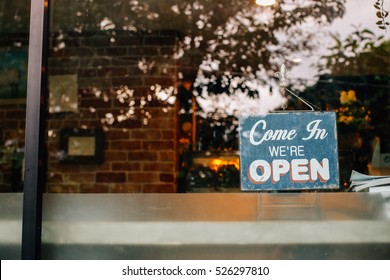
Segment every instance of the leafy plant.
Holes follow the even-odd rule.
[[[328,47],[329,53],[321,57],[321,60],[318,66],[321,74],[344,75],[352,75],[373,74],[377,72],[383,72],[387,59],[388,55],[383,41],[384,37],[375,35],[372,31],[367,29],[359,30],[356,27],[356,30],[344,39],[341,38],[337,35],[331,35],[335,42],[329,49]],[[372,61],[378,62],[373,65]],[[373,53],[375,57],[370,57]]]
[[[390,24],[388,23],[390,22],[386,21],[387,16],[388,18],[389,12],[385,10],[383,6],[384,4],[384,0],[377,0],[374,5],[375,9],[377,10],[376,15],[379,19],[380,20],[376,22],[376,24],[379,28],[384,30],[387,31],[387,26]]]

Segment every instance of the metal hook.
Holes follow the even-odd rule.
[[[286,78],[287,72],[286,68],[284,64],[282,64],[279,71],[275,73],[275,77],[279,78],[279,83],[280,87],[284,88],[287,87],[287,80]]]
[[[286,78],[287,74],[286,66],[283,64],[282,64],[279,71],[275,73],[275,77],[279,78],[279,85],[282,89],[286,91],[301,101],[306,105],[313,111],[315,111],[312,105],[305,100],[294,93],[294,92],[287,88],[288,83]]]

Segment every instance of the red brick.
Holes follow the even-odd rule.
[[[59,54],[61,57],[61,52],[64,56],[69,57],[77,57],[94,56],[95,54],[95,48],[65,48],[62,50],[55,53]]]
[[[76,120],[64,120],[63,125],[63,127],[77,128],[80,127],[80,120],[78,119]]]
[[[148,184],[143,187],[143,192],[146,193],[173,193],[175,192],[175,188],[174,185],[170,184]]]
[[[176,164],[172,163],[168,163],[154,162],[146,162],[144,163],[143,164],[143,170],[146,171],[151,171],[168,172],[172,172],[175,170],[174,165]]]
[[[119,109],[124,112],[128,112],[130,108],[130,102],[135,102],[133,106],[132,104],[132,109],[134,109],[134,114],[133,112],[132,118],[133,118],[137,119],[141,117],[141,111],[139,107],[140,105],[140,100],[137,98],[133,97],[125,99],[122,101],[115,97],[113,100],[113,106],[112,104],[113,109]]]
[[[116,163],[112,163],[112,170],[115,171],[141,171],[141,163],[139,162],[118,162]]]
[[[173,50],[172,46],[165,46],[167,47],[162,47],[158,48],[160,49],[160,54],[164,56],[165,55],[171,55],[173,54]],[[173,62],[173,61],[171,62],[169,67],[172,68],[178,67],[174,65],[176,63],[177,65],[177,62]],[[177,71],[177,69],[175,69],[174,73],[178,72]]]
[[[111,150],[140,150],[142,142],[140,141],[112,141],[110,147]]]
[[[109,66],[111,62],[111,58],[107,57],[97,57],[92,59],[90,58],[86,58],[88,59],[81,58],[79,59],[81,68],[82,67],[93,67],[97,68],[107,66]]]
[[[81,184],[80,187],[80,193],[107,193],[109,190],[109,185],[105,184]]]
[[[100,118],[105,119],[108,114],[111,115],[116,119],[116,115],[117,117],[120,113],[120,110],[115,109],[115,110],[109,107],[105,108],[97,108],[96,112],[99,119]]]
[[[156,56],[160,54],[160,49],[159,47],[149,46],[129,46],[128,49],[128,55],[131,56],[136,57],[138,60],[140,57],[149,56]]]
[[[112,57],[112,65],[121,66],[127,66],[132,64],[134,65],[138,65],[138,64],[140,57],[128,56],[122,56],[120,57]],[[139,47],[133,47],[137,49]],[[138,66],[137,67],[139,70]],[[139,73],[141,73],[140,71]],[[131,54],[131,51],[130,52]]]
[[[126,180],[126,174],[123,172],[99,172],[97,173],[96,174],[96,182],[104,182],[108,183],[109,182],[116,183],[125,182]]]
[[[171,151],[160,151],[159,154],[159,161],[165,161],[172,162],[170,161],[176,162],[176,158],[177,156],[175,152]]]
[[[124,67],[105,67],[101,69],[99,69],[97,70],[97,74],[99,77],[103,77],[120,76],[124,76],[128,74],[127,71],[128,70]]]
[[[108,94],[109,92],[110,91],[102,88],[97,89],[92,87],[90,87],[84,88],[79,85],[78,91],[78,95],[83,99],[84,98],[98,98],[98,96],[102,96],[104,94]]]
[[[178,39],[182,38],[182,33],[179,31],[172,29],[163,29],[153,32],[157,35],[169,38],[174,38]]]
[[[62,122],[61,120],[51,119],[48,122],[47,127],[48,125],[48,129],[57,129],[59,132],[59,128],[63,127],[62,126]]]
[[[128,130],[124,130],[120,129],[121,130],[116,129],[112,129],[106,132],[106,138],[108,141],[113,140],[125,140],[129,139],[129,134],[130,134]]]
[[[168,111],[162,111],[164,110],[160,107],[156,108],[149,108],[148,110],[154,118],[164,119],[168,118],[171,119],[175,117],[176,117],[176,110],[172,107],[168,107]]]
[[[93,182],[95,178],[93,177],[95,177],[93,173],[83,173],[77,172],[79,173],[67,173],[63,175],[63,181],[66,182],[71,182],[71,183],[75,182],[79,183],[83,182],[87,183],[89,182]]]
[[[96,113],[89,108],[90,106],[84,103],[87,103],[83,101],[81,101],[85,104],[81,104],[80,102],[79,115],[82,120],[90,119],[88,120],[95,119],[96,119]]]
[[[107,101],[100,97],[101,98],[82,98],[80,101],[80,107],[83,108],[91,108],[91,107],[95,109],[103,108],[106,109],[111,107],[111,101],[110,99],[108,100]],[[104,114],[108,112],[106,111],[104,111]],[[94,114],[94,112],[91,113]]]
[[[50,73],[51,75],[55,74],[55,70],[58,69],[68,69],[77,68],[79,63],[79,59],[75,58],[49,58],[49,65]]]
[[[47,184],[47,191],[50,193],[79,193],[79,185],[77,184]]]
[[[132,77],[116,78],[112,78],[112,84],[114,87],[123,86],[127,86],[130,88],[132,88],[134,86],[139,86],[143,84],[144,84],[142,75],[138,77]]]
[[[141,45],[142,43],[142,36],[118,36],[116,39],[115,43],[118,45],[128,46]]]
[[[163,182],[174,182],[175,178],[174,179],[174,174],[170,173],[163,173],[161,174],[160,175],[160,181]]]
[[[77,164],[67,164],[59,163],[57,159],[55,161],[51,162],[48,165],[48,172],[52,172],[50,171],[52,170],[56,172],[80,172],[81,168],[81,166]],[[50,155],[50,152],[49,153]]]
[[[175,45],[176,41],[177,41],[177,37],[173,36],[157,36],[151,35],[153,36],[149,36],[144,39],[144,44],[147,45],[155,45],[159,46],[164,45]]]
[[[128,129],[138,128],[142,127],[142,124],[140,119],[127,119],[127,120],[120,122],[115,121],[113,125],[112,126],[113,128],[117,128]]]
[[[80,125],[80,127],[97,128],[100,128],[102,125],[101,120],[81,120]]]
[[[166,140],[164,141],[147,141],[143,142],[143,148],[146,150],[170,150],[174,149],[175,145],[174,146],[174,141],[170,141]]]
[[[166,129],[171,129],[175,124],[174,120],[169,118],[154,118],[152,117],[149,121],[149,122],[147,126],[149,128]]]
[[[127,49],[122,47],[110,47],[106,48],[99,48],[97,49],[97,53],[98,55],[107,56],[123,56],[127,54]]]
[[[114,161],[122,161],[126,160],[127,156],[126,153],[125,153],[118,151],[105,151],[104,154],[104,160],[109,162]]]
[[[150,90],[150,85],[148,86],[143,86],[139,83],[133,87],[132,88],[134,91],[134,97],[139,97],[137,98],[145,97]]]
[[[142,129],[144,130],[132,130],[131,133],[131,138],[134,139],[143,139],[147,140],[154,139],[161,139],[161,132],[158,130]]]
[[[97,72],[96,69],[78,69],[77,73],[78,77],[95,77],[97,76]]]
[[[127,75],[132,76],[136,76],[143,75],[143,74],[142,70],[138,67],[138,59],[136,65],[131,65],[127,64]]]
[[[105,46],[108,47],[111,45],[110,38],[109,36],[96,36],[92,37],[84,38],[81,40],[82,45],[85,45],[83,46],[94,48],[98,46],[101,47]]]
[[[150,56],[154,56],[163,57],[161,50],[162,49],[161,46],[155,47],[157,46],[142,46],[143,54],[150,57]],[[170,54],[173,54],[173,49],[171,46],[171,50]]]
[[[128,155],[128,160],[131,161],[154,161],[158,159],[158,154],[157,152],[145,151],[136,151],[132,152],[129,152]]]
[[[47,182],[52,183],[58,183],[63,181],[63,178],[61,173],[55,173],[49,172],[47,176]]]
[[[148,173],[144,172],[140,173],[141,172],[137,172],[135,173],[128,173],[127,178],[128,182],[135,183],[145,183],[158,182],[159,180],[159,175],[158,173],[146,172]]]
[[[175,80],[171,78],[165,77],[153,77],[147,76],[145,79],[145,84],[148,85],[153,85],[157,84],[166,87],[174,86],[175,82]]]
[[[80,165],[80,172],[94,173],[98,171],[101,172],[107,172],[111,171],[111,162],[106,159],[105,158],[103,163],[98,165],[93,162],[91,162],[91,164]]]
[[[67,37],[63,39],[64,42],[67,48],[70,48],[81,47],[80,40],[80,38],[71,37]],[[57,37],[56,35],[55,37]]]
[[[78,80],[78,85],[80,89],[89,88],[93,88],[106,89],[111,87],[111,81],[108,79],[102,79],[101,77],[93,78],[81,78],[81,76]]]
[[[164,130],[166,131],[162,131],[162,139],[175,139],[176,135],[175,131],[173,130]]]
[[[140,184],[115,184],[112,188],[111,186],[110,192],[115,193],[138,193],[142,192],[142,185]]]

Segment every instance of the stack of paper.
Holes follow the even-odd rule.
[[[353,170],[350,179],[350,185],[349,189],[350,191],[359,192],[364,191],[373,192],[377,192],[390,191],[390,175],[386,176],[376,176],[366,175]]]

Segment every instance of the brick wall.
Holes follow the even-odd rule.
[[[54,137],[48,137],[49,155],[47,186],[47,192],[175,192],[177,171],[177,129],[178,115],[176,106],[169,106],[155,98],[153,86],[176,87],[177,68],[176,61],[172,59],[174,47],[178,38],[178,33],[174,31],[162,31],[138,34],[122,31],[100,31],[84,34],[57,34],[52,37],[60,39],[54,40],[49,65],[50,75],[78,74],[78,85],[79,107],[77,113],[69,113],[49,114],[48,129]],[[100,165],[88,164],[75,164],[67,165],[59,162],[56,151],[58,151],[60,129],[64,127],[91,128],[103,127],[105,134],[104,163]],[[132,93],[121,100],[117,95],[126,91]],[[125,117],[119,120],[117,116],[124,116],[131,110],[133,114],[130,118]]]
[[[177,137],[178,115],[177,105],[164,103],[156,98],[154,88],[158,85],[164,88],[176,88],[178,67],[172,56],[179,34],[174,31],[159,31],[144,33],[133,33],[113,30],[83,33],[53,34],[49,63],[49,75],[77,75],[78,87],[78,111],[72,112],[48,113],[47,129],[48,133],[47,139],[48,159],[46,192],[74,192],[79,193],[102,192],[175,192],[177,175]],[[104,162],[100,164],[67,164],[59,162],[60,148],[60,133],[62,128],[103,128],[105,136],[104,149]],[[17,118],[9,114],[17,114],[16,110],[6,112],[2,111],[0,116],[10,122],[18,120],[23,123],[23,111]],[[121,100],[118,95],[126,91],[132,93]],[[21,122],[18,126],[23,126]]]

